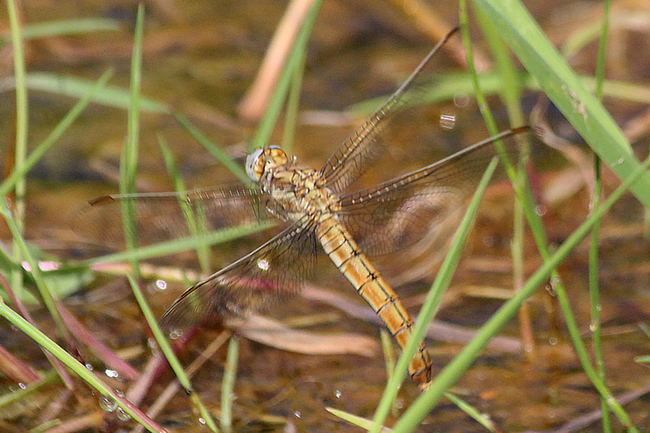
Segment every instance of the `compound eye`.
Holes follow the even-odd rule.
[[[280,165],[287,164],[288,160],[288,157],[284,150],[279,146],[275,145],[271,145],[266,148],[268,154],[275,165]]]
[[[245,166],[246,172],[249,177],[253,182],[257,182],[261,179],[263,172],[264,164],[263,159],[263,155],[264,149],[260,148],[254,151],[247,156],[246,162]]]

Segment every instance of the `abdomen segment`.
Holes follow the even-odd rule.
[[[321,222],[318,232],[318,238],[326,254],[376,313],[380,316],[399,345],[404,348],[411,337],[413,325],[413,321],[394,291],[361,251],[344,226],[337,221],[333,216]],[[424,387],[431,381],[431,361],[425,347],[422,343],[418,351],[409,364],[409,372],[412,378],[419,386]]]

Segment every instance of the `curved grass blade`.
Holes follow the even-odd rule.
[[[581,82],[544,35],[539,26],[519,0],[473,0],[474,5],[482,11],[500,30],[500,35],[517,56],[528,71],[537,81],[542,89],[592,148],[620,179],[626,179],[640,164],[632,154],[630,145],[617,125],[602,105],[595,97]],[[630,190],[646,207],[650,207],[650,173],[643,173],[637,181],[631,184]]]

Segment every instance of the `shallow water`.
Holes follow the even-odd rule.
[[[253,79],[285,4],[277,2],[194,2],[165,9],[165,2],[153,3],[147,14],[141,94],[176,107],[227,153],[241,157],[254,128],[237,120],[237,105]],[[294,148],[299,158],[317,168],[361,120],[348,122],[333,114],[356,102],[391,92],[433,45],[412,29],[397,12],[365,2],[349,4],[325,1],[308,56],[302,103],[313,121],[299,123]],[[237,431],[358,431],[324,411],[329,406],[371,419],[385,385],[385,365],[379,348],[373,356],[294,354],[242,338],[235,390],[234,426]],[[541,288],[530,304],[536,348],[531,354],[489,348],[453,389],[456,394],[492,418],[503,432],[549,430],[601,406],[573,351],[554,298]],[[76,237],[67,225],[71,212],[92,197],[116,192],[120,151],[126,132],[126,111],[92,104],[31,173],[28,184],[26,237],[61,261],[105,253],[106,247]],[[633,359],[648,354],[648,338],[638,327],[649,320],[648,287],[650,244],[642,235],[642,207],[627,195],[602,223],[600,266],[604,354],[609,388],[617,395],[648,385],[647,368]],[[511,289],[512,190],[504,182],[496,182],[484,199],[475,228],[438,319],[472,330],[483,325],[503,302],[488,289]],[[417,117],[400,119],[387,159],[379,169],[369,173],[367,181],[372,184],[426,164],[488,136],[472,99],[464,108],[448,102],[431,107]],[[124,278],[103,274],[64,301],[95,336],[141,371],[149,357],[148,332]],[[169,116],[144,113],[141,120],[141,150],[138,191],[163,191],[172,189],[155,136],[162,134],[172,151],[188,188],[231,182],[233,178]],[[115,67],[114,85],[128,86],[131,31],[122,31],[36,42],[28,47],[28,70],[95,79],[109,66]],[[316,333],[356,333],[379,342],[378,327],[322,302],[298,297],[270,314],[279,321],[296,324]],[[123,17],[126,26],[132,24],[134,6],[128,2],[75,2],[71,11],[64,2],[23,2],[25,22],[85,16]],[[589,344],[588,247],[585,241],[560,267],[581,332]],[[583,187],[576,193],[546,205],[544,219],[551,244],[558,245],[588,216],[588,197]],[[0,431],[22,431],[35,427],[42,412],[64,392],[58,383],[0,411]],[[30,143],[39,143],[72,105],[71,98],[30,91]],[[218,415],[226,350],[224,346],[191,381],[206,405]],[[552,40],[559,40],[580,23],[569,5],[544,2],[530,6]],[[433,410],[419,431],[474,432],[480,426],[447,400]],[[4,348],[40,372],[51,368],[37,346],[5,323],[0,323],[0,340]],[[86,432],[101,429],[99,398],[82,385],[55,417],[63,422],[94,414]],[[187,397],[180,391],[156,421],[171,431],[203,431]],[[626,61],[610,73],[626,81],[647,82],[647,61],[631,51],[644,52],[635,33],[618,42]],[[565,172],[576,172],[561,157],[537,144],[533,157],[541,168],[539,187],[546,191]],[[349,300],[358,301],[324,256],[313,283]],[[146,285],[149,300],[158,317],[193,280],[170,282],[164,291]],[[214,270],[241,256],[265,239],[257,234],[250,240],[212,249]],[[397,289],[414,312],[435,274],[433,270]],[[462,343],[427,341],[436,374],[462,349]],[[217,331],[204,330],[180,357],[186,366],[217,336]],[[637,104],[607,101],[616,119],[625,125],[645,108]],[[2,139],[6,149],[12,134],[12,98],[0,98]],[[647,396],[625,406],[639,428],[650,425]],[[525,234],[525,275],[529,275],[541,264],[531,234]],[[152,261],[156,265],[198,270],[194,254]],[[149,391],[141,407],[147,408],[173,377],[167,371]],[[595,54],[588,48],[573,60],[582,72],[592,72]],[[548,119],[556,131],[570,139],[577,138],[560,116],[551,112]],[[416,387],[407,381],[400,392],[399,405],[406,408],[418,395]],[[31,312],[42,329],[53,329],[48,314],[40,308]],[[84,346],[80,355],[99,372],[107,368]],[[386,259],[378,261],[387,274],[396,279],[405,272]],[[18,390],[16,381],[1,377],[0,396]],[[451,131],[437,127],[441,115],[455,115],[454,127]],[[440,70],[460,70],[443,52],[439,60]],[[519,340],[519,325],[514,320],[501,334]],[[103,377],[115,387],[126,391],[129,381]],[[605,190],[609,193],[618,182],[605,171]],[[502,128],[507,129],[505,112],[493,99]],[[529,113],[536,96],[529,94],[522,105]],[[582,431],[600,431],[597,423]],[[130,429],[134,422],[115,425]],[[624,431],[615,420],[614,431]]]

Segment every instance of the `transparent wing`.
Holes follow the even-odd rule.
[[[442,222],[458,209],[474,191],[490,161],[497,153],[493,143],[500,139],[510,160],[514,162],[520,148],[513,136],[530,128],[524,127],[505,132],[467,148],[438,162],[384,183],[343,196],[340,201],[342,208],[339,217],[341,221],[348,229],[363,251],[372,256],[387,254],[414,244],[432,230],[442,226]],[[449,236],[452,232],[441,235]]]
[[[437,44],[398,90],[349,137],[338,148],[321,169],[322,174],[326,180],[329,188],[336,192],[342,192],[359,178],[383,153],[385,144],[382,139],[382,134],[400,108],[421,98],[424,92],[426,83],[419,79],[423,71],[440,48],[458,29],[454,29]]]
[[[257,249],[189,289],[174,302],[161,319],[161,326],[170,331],[183,331],[194,325],[226,316],[236,315],[268,309],[300,290],[304,281],[311,273],[315,264],[318,245],[315,233],[315,225],[306,218],[293,224]]]
[[[166,240],[190,236],[231,226],[251,224],[271,217],[268,212],[269,197],[257,190],[248,188],[242,185],[235,185],[230,187],[201,189],[179,193],[151,193],[127,195],[116,195],[101,197],[92,201],[75,213],[70,223],[71,227],[77,234],[91,242],[96,242],[121,249],[124,245],[124,234],[123,215],[129,211],[133,216],[133,229],[138,245],[146,245]]]

